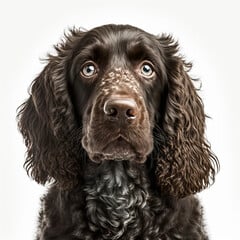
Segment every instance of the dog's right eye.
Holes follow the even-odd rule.
[[[97,74],[97,67],[95,63],[91,61],[86,61],[88,62],[84,63],[81,69],[81,75],[86,78],[91,78]]]

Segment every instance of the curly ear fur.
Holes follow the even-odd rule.
[[[183,59],[175,54],[178,52],[178,44],[174,42],[170,36],[162,36],[159,41],[163,49],[168,81],[166,103],[162,126],[166,139],[165,143],[160,146],[160,153],[158,153],[156,169],[156,178],[162,194],[178,197],[183,197],[200,191],[208,186],[212,181],[214,183],[215,173],[219,166],[217,157],[212,153],[209,145],[204,137],[205,121],[205,116],[202,102],[200,97],[198,96],[188,72],[191,68],[191,64],[185,63]]]
[[[24,166],[31,177],[39,183],[44,184],[48,181],[53,180],[57,182],[61,187],[66,188],[76,183],[78,178],[79,168],[78,158],[81,144],[79,139],[79,146],[76,146],[76,137],[81,133],[76,125],[73,112],[73,108],[69,96],[66,78],[67,58],[71,56],[72,46],[74,38],[82,37],[82,33],[74,29],[69,36],[65,35],[67,40],[56,46],[57,56],[49,55],[48,64],[40,74],[33,82],[29,99],[18,108],[18,126],[24,138],[27,149],[27,158]],[[61,144],[61,148],[57,147]]]

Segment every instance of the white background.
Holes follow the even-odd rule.
[[[206,113],[212,117],[207,123],[207,136],[220,160],[221,164],[221,171],[217,176],[215,185],[199,194],[205,209],[205,217],[209,232],[212,240],[231,240],[240,239],[238,235],[240,224],[239,220],[240,216],[240,186],[239,158],[240,118],[239,78],[240,68],[240,10],[238,1],[205,0],[197,1],[192,0],[160,1],[147,0],[127,1],[95,1],[91,0],[81,1],[70,0],[66,1],[45,0],[37,1],[10,1],[0,3],[0,111],[0,147],[0,240],[29,240],[33,239],[39,207],[39,199],[45,188],[30,180],[23,169],[25,147],[16,126],[16,109],[27,97],[27,89],[34,77],[42,70],[43,66],[38,59],[46,57],[47,52],[52,51],[52,45],[58,42],[66,29],[73,26],[89,29],[107,23],[123,23],[134,25],[155,34],[163,32],[170,33],[180,42],[181,52],[186,58],[194,63],[192,76],[201,78],[203,88],[200,94],[205,104]]]

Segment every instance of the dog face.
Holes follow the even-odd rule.
[[[111,27],[104,27],[95,29],[87,33],[79,43],[77,50],[78,54],[75,56],[71,70],[71,83],[73,95],[73,104],[83,126],[83,132],[82,145],[88,153],[90,159],[94,161],[113,160],[132,160],[140,162],[145,161],[147,156],[153,149],[153,140],[152,131],[154,126],[155,110],[159,108],[160,96],[165,83],[164,75],[165,69],[161,60],[162,58],[159,43],[153,36],[133,27],[122,26],[117,28]]]

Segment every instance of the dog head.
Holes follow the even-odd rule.
[[[27,160],[25,164],[28,171],[37,182],[44,183],[49,180],[53,179],[62,187],[74,186],[79,181],[83,170],[81,164],[83,157],[83,153],[87,153],[87,157],[90,161],[99,162],[111,160],[120,161],[134,161],[142,164],[147,161],[151,163],[155,183],[162,194],[171,195],[181,197],[197,192],[208,186],[214,180],[215,172],[218,167],[218,161],[204,137],[205,119],[202,101],[198,94],[188,73],[192,65],[185,62],[178,54],[178,45],[170,36],[162,35],[157,37],[135,27],[123,25],[107,25],[85,32],[74,29],[66,36],[66,40],[55,46],[57,54],[49,56],[48,64],[32,84],[30,97],[21,107],[19,111],[19,127],[24,137],[28,151]]]

